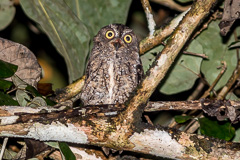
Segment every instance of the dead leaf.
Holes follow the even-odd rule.
[[[43,94],[41,95],[46,96],[50,94],[53,94],[54,92],[52,89],[52,84],[50,83],[38,83],[37,86],[37,88],[40,94]]]
[[[207,114],[208,116],[215,117],[220,121],[226,120],[228,118],[234,124],[238,123],[240,119],[240,115],[239,106],[232,106],[230,102],[231,101],[225,100],[213,100],[201,99],[200,101],[201,103],[203,112]]]
[[[41,68],[34,54],[26,47],[20,44],[1,38],[0,39],[0,59],[7,62],[14,64],[18,66],[18,69],[16,73],[15,74],[23,80],[30,85],[34,86],[36,89],[37,85],[37,84],[40,79],[42,69]],[[7,80],[11,81],[11,79],[9,78],[5,80]]]
[[[221,35],[225,36],[230,30],[231,26],[233,25],[236,20],[240,18],[240,1],[238,0],[225,0],[224,5],[224,11],[222,19],[220,23],[219,24]]]

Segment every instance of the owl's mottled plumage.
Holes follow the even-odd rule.
[[[94,38],[94,45],[91,53],[89,59],[86,71],[86,78],[84,86],[81,93],[81,99],[84,105],[91,105],[114,104],[123,104],[127,100],[131,93],[136,87],[142,78],[143,72],[141,61],[139,55],[139,46],[137,38],[133,31],[129,28],[124,25],[118,24],[112,24],[102,28]]]

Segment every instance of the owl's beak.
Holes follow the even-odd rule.
[[[114,41],[116,42],[113,42],[114,48],[115,46],[116,51],[122,46],[120,42],[118,41]]]

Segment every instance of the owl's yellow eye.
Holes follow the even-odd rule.
[[[130,35],[125,35],[124,37],[124,41],[127,43],[131,43],[132,41],[132,36]]]
[[[112,39],[114,36],[114,32],[112,31],[108,31],[106,32],[106,36],[108,39]]]

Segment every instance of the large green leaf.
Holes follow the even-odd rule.
[[[0,30],[2,30],[8,26],[12,21],[14,17],[15,13],[15,9],[16,10],[13,4],[14,2],[11,0],[1,0],[0,3]]]
[[[200,118],[199,120],[200,126],[200,130],[202,134],[213,137],[229,141],[230,140],[232,139],[235,134],[235,128],[231,126],[231,124],[230,122],[222,121],[220,122],[216,120],[212,120],[207,118]]]
[[[207,60],[203,60],[202,67],[201,65],[201,70],[209,84],[211,85],[217,77],[221,70],[222,69],[218,67],[221,67],[221,61],[225,61],[227,65],[227,68],[225,72],[218,83],[217,84],[214,89],[217,90],[224,86],[229,79],[233,72],[237,64],[236,51],[237,50],[229,50],[228,48],[229,44],[235,41],[233,35],[228,39],[228,37],[222,37],[221,38],[219,26],[218,28],[219,21],[214,21],[209,25],[208,29],[202,32],[197,38],[198,42],[203,46],[203,49],[204,53],[210,58]],[[226,42],[224,41],[229,40]]]
[[[174,94],[190,89],[194,85],[195,81],[200,73],[200,68],[202,60],[202,58],[192,56],[188,55],[181,55],[172,68],[170,69],[168,74],[167,75],[167,76],[162,84],[160,84],[160,92],[164,93],[165,94]],[[198,50],[199,49],[194,50],[197,52]]]
[[[18,66],[12,64],[4,61],[0,60],[0,69],[1,67],[0,72],[0,78],[6,78],[10,77],[17,71],[18,67]]]
[[[99,30],[104,26],[113,23],[118,23],[125,24],[126,22],[127,17],[129,8],[131,3],[131,0],[64,0],[70,7],[78,17],[78,18],[86,24],[91,31],[92,35],[96,35]]]
[[[6,80],[0,79],[0,90],[1,88],[4,92],[12,86],[14,84],[11,82]]]
[[[90,38],[88,30],[85,26],[71,10],[63,0],[21,0],[21,5],[27,15],[35,21],[40,24],[43,29],[49,37],[56,48],[61,54],[64,58],[66,62],[68,70],[70,82],[82,76],[84,72],[85,64],[86,59],[89,51],[89,44]]]
[[[1,107],[3,105],[8,105],[19,106],[18,102],[12,99],[13,98],[9,95],[5,94],[4,93],[0,91],[0,103]]]
[[[200,74],[200,70],[202,59],[202,58],[194,56],[188,55],[181,55],[178,59],[169,70],[168,73],[165,78],[164,81],[161,82],[160,87],[161,85],[160,90],[162,93],[169,94],[173,94],[181,92],[190,89],[194,85],[195,81],[198,77],[198,74]],[[155,55],[161,51],[163,47],[159,46],[155,48],[146,53],[145,55],[141,56],[141,58],[143,65],[144,71],[146,71],[154,60],[155,60],[153,53],[155,53]],[[203,53],[203,50],[201,45],[196,41],[188,48],[188,52],[189,51],[197,53]]]
[[[208,56],[208,59],[203,59],[199,57],[186,55],[181,55],[178,59],[173,65],[168,72],[164,80],[161,84],[160,91],[166,94],[173,94],[181,92],[190,89],[193,85],[195,81],[200,73],[200,68],[209,84],[212,84],[217,77],[221,70],[219,67],[221,67],[221,61],[225,61],[227,65],[227,69],[217,84],[214,89],[217,90],[224,86],[232,74],[237,64],[236,51],[232,49],[228,49],[229,44],[235,41],[232,35],[230,38],[226,37],[221,37],[219,31],[219,26],[218,28],[219,21],[214,21],[209,25],[207,29],[202,32],[196,39],[191,42],[187,50],[194,53],[204,54]],[[153,59],[153,55],[148,53],[142,59],[145,65],[149,65]],[[161,51],[160,47],[158,51]],[[229,40],[226,42],[224,41]]]

